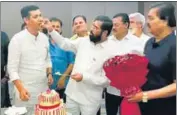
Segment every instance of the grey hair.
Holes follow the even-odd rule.
[[[129,16],[129,18],[136,18],[134,19],[138,22],[141,22],[142,24],[142,28],[146,27],[145,26],[145,16],[138,12],[134,13],[131,13]]]

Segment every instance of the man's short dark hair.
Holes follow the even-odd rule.
[[[98,20],[99,21],[103,22],[103,23],[101,27],[102,30],[107,30],[108,32],[107,36],[109,36],[111,32],[113,25],[112,20],[107,16],[99,15],[101,16],[97,16],[94,21]]]
[[[40,8],[38,6],[32,5],[28,5],[30,6],[26,6],[21,9],[21,15],[22,19],[25,18],[29,17],[30,15],[30,13],[29,15],[30,11],[38,10]]]
[[[86,17],[83,15],[77,15],[73,18],[72,23],[74,24],[75,19],[79,17],[81,17],[85,22],[86,24],[87,22]]]
[[[63,24],[61,20],[55,17],[53,17],[49,19],[51,20],[49,21],[56,21],[60,23],[61,27],[62,27]]]
[[[125,25],[126,22],[128,24],[128,28],[129,28],[130,22],[129,17],[127,13],[119,13],[114,16],[113,17],[113,18],[122,17],[122,21]]]
[[[176,25],[175,10],[175,8],[172,4],[168,3],[158,3],[151,5],[150,9],[154,8],[158,8],[158,15],[161,20],[166,20],[168,24],[169,27],[175,27]]]
[[[21,30],[24,30],[26,25],[24,22],[21,26]]]

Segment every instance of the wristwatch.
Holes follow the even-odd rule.
[[[143,92],[142,102],[145,103],[149,102],[148,101],[148,96],[146,92]]]

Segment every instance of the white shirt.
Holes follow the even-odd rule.
[[[26,105],[27,104],[35,104],[37,101],[37,95],[41,92],[46,90],[48,86],[47,83],[46,71],[47,67],[52,67],[49,52],[48,53],[49,45],[48,39],[46,35],[40,32],[39,33],[37,37],[29,33],[27,29],[24,30],[14,35],[10,42],[8,51],[8,71],[10,76],[10,81],[13,81],[19,79],[21,80],[24,86],[29,92],[31,96],[31,99],[27,102],[22,102],[19,98],[19,93],[15,87],[15,96],[16,94],[15,100],[15,104],[19,105],[22,104]]]
[[[114,52],[115,50],[114,54],[119,55],[123,55],[129,53],[134,53],[143,54],[144,46],[143,48],[140,44],[143,42],[140,40],[135,36],[129,33],[130,34],[128,34],[121,40],[117,40],[114,36],[110,36],[109,39],[110,42],[113,42],[110,44],[113,44],[114,48]],[[116,89],[115,87],[109,86],[107,88],[107,92],[114,95],[120,96],[120,90]]]
[[[90,41],[89,37],[85,38],[80,38],[75,40],[71,40],[64,38],[57,33],[56,31],[52,31],[50,34],[51,36],[58,45],[62,48],[66,50],[70,50],[76,53],[76,57],[74,67],[72,73],[72,74],[76,73],[80,73],[83,74],[83,80],[79,82],[74,81],[76,80],[70,79],[67,85],[66,90],[65,92],[68,97],[77,102],[81,104],[87,105],[100,104],[101,102],[103,89],[108,86],[109,82],[109,81],[106,77],[103,68],[103,63],[108,59],[110,55],[108,50],[110,46],[107,44],[110,42],[106,41],[104,42],[96,45],[92,42]]]
[[[142,46],[140,47],[145,47],[146,43],[150,38],[151,37],[145,34],[143,32],[139,38],[141,40],[141,44]]]

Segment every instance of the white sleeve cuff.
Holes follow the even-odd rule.
[[[53,63],[49,62],[48,61],[47,68],[52,68],[52,64]]]
[[[15,72],[9,75],[10,81],[11,82],[13,82],[15,80],[21,79],[20,78],[18,74],[18,73]]]
[[[88,82],[89,80],[89,76],[88,76],[84,74],[84,76],[82,73],[83,78],[82,79],[83,82]]]
[[[54,33],[55,33],[54,29],[50,32],[49,33],[50,35]]]

